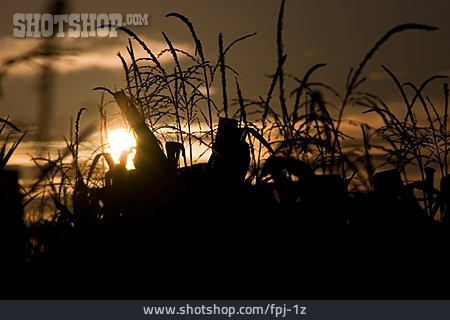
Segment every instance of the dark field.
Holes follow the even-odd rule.
[[[129,37],[126,47],[127,56],[118,55],[118,63],[123,65],[124,81],[119,90],[100,86],[93,89],[101,93],[98,122],[91,126],[83,123],[84,108],[79,109],[64,148],[58,155],[32,156],[39,173],[30,186],[19,183],[18,172],[9,168],[8,163],[27,132],[13,124],[8,117],[0,119],[0,223],[1,275],[0,296],[4,298],[59,299],[212,298],[405,299],[450,299],[450,266],[447,258],[450,241],[450,199],[448,107],[449,95],[447,75],[435,75],[418,84],[401,81],[390,68],[382,66],[403,101],[403,110],[399,112],[375,94],[364,89],[366,66],[384,45],[405,33],[436,31],[436,27],[412,23],[397,25],[381,37],[348,75],[343,93],[316,79],[316,74],[325,64],[315,64],[300,76],[289,74],[285,67],[287,59],[283,42],[284,0],[279,12],[276,43],[272,46],[277,55],[265,94],[255,99],[247,97],[239,82],[239,75],[227,62],[227,55],[256,34],[247,34],[227,44],[219,33],[217,57],[206,57],[192,21],[179,13],[169,13],[166,18],[185,25],[193,43],[193,53],[175,47],[167,34],[161,33],[168,48],[156,53],[137,34],[123,26],[117,29]],[[120,109],[119,116],[136,137],[136,148],[124,151],[116,163],[107,149],[111,104]],[[363,114],[371,114],[382,122],[380,126],[349,120],[345,113],[351,108]],[[86,159],[80,156],[87,140],[94,144],[94,133],[100,137],[97,149]],[[4,62],[2,74],[23,58]],[[126,169],[128,154],[134,154],[134,170]],[[222,89],[219,98],[212,96],[213,83]],[[196,149],[201,149],[207,161],[196,161]],[[426,94],[428,87],[437,88],[437,97]],[[136,47],[145,50],[145,56],[136,56]],[[160,62],[169,55],[171,63]]]

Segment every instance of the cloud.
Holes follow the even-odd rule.
[[[93,69],[118,70],[122,68],[122,64],[117,56],[118,51],[122,53],[126,60],[130,61],[126,48],[127,42],[124,37],[110,38],[71,38],[67,37],[53,39],[50,45],[55,45],[56,50],[65,54],[52,57],[52,64],[54,71],[61,74]],[[31,38],[0,37],[0,47],[4,48],[0,54],[0,63],[3,64],[8,61],[20,59],[20,62],[12,64],[7,73],[16,76],[32,75],[40,71],[39,66],[44,64],[44,58],[35,56],[31,59],[28,59],[33,52],[39,52],[44,44],[45,39]],[[141,36],[141,39],[147,44],[154,54],[158,54],[162,50],[168,47],[164,41],[157,39],[152,39],[146,36]],[[133,41],[133,47],[136,58],[149,56],[140,45]],[[175,47],[185,51],[192,52],[194,46],[184,43],[174,43]],[[165,54],[158,60],[163,64],[171,60],[170,54]]]

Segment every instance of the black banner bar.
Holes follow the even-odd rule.
[[[354,301],[344,300],[332,300],[322,301],[318,300],[288,301],[221,300],[215,301],[208,300],[200,301],[163,300],[159,301],[115,300],[19,300],[2,300],[0,304],[0,319],[44,319],[49,320],[96,319],[120,320],[149,319],[163,320],[174,319],[279,319],[324,320],[335,319],[358,320],[362,319],[369,320],[396,320],[401,319],[416,320],[423,319],[432,320],[450,320],[450,301],[414,300],[391,301],[385,300],[358,300]]]

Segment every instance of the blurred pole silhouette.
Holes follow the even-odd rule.
[[[50,130],[51,116],[54,110],[53,101],[54,72],[52,66],[52,61],[51,57],[57,52],[57,46],[54,39],[57,30],[54,26],[54,31],[51,37],[44,39],[41,48],[42,55],[45,59],[41,72],[39,82],[40,108],[38,128],[38,139],[43,142],[48,141],[50,137]],[[59,15],[65,13],[67,6],[67,0],[52,0],[52,1],[47,12],[53,15]]]

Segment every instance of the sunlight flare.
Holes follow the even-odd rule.
[[[115,163],[120,163],[120,158],[123,152],[129,152],[126,163],[126,169],[130,170],[135,168],[133,161],[136,151],[136,141],[135,137],[132,132],[124,129],[117,129],[109,131],[108,136],[108,143],[109,147],[108,151],[111,155]]]

